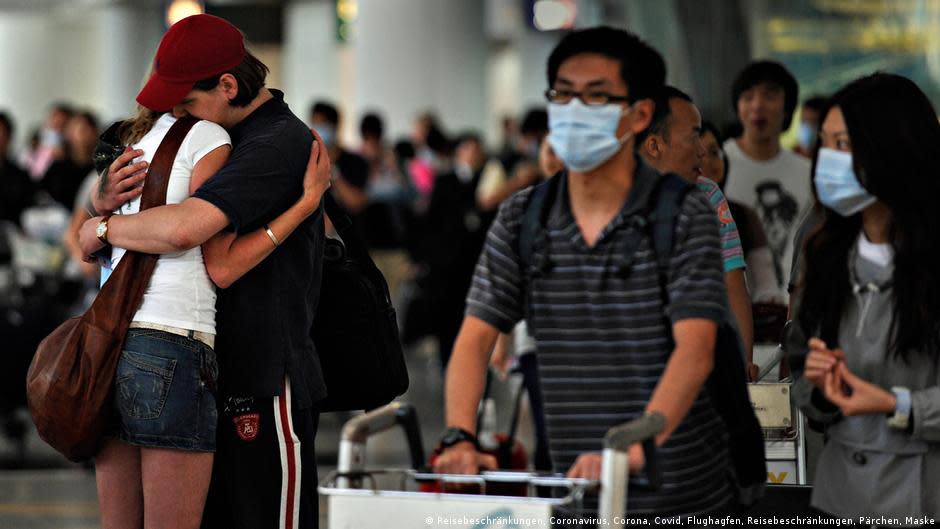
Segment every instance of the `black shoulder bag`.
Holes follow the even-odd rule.
[[[322,197],[325,210],[342,239],[326,238],[320,298],[311,333],[316,346],[327,390],[327,398],[320,403],[320,411],[370,410],[385,405],[408,389],[409,378],[399,337],[396,313],[391,301],[386,280],[369,255],[364,243],[352,229],[352,220],[339,206],[329,192]]]

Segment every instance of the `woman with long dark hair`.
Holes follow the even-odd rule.
[[[940,124],[929,100],[913,82],[901,76],[878,73],[854,81],[834,95],[820,131],[821,147],[814,163],[815,191],[825,210],[825,222],[806,240],[804,280],[797,291],[796,317],[803,332],[810,337],[804,375],[794,387],[794,398],[809,417],[827,425],[828,440],[818,462],[812,502],[815,508],[840,516],[885,516],[909,524],[905,517],[938,517],[940,510],[940,277],[940,211],[936,204],[940,191]]]

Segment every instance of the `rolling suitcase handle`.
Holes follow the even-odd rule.
[[[606,520],[613,526],[622,525],[626,513],[629,472],[628,449],[633,443],[642,442],[646,461],[644,470],[647,475],[651,488],[656,489],[661,485],[662,477],[655,448],[655,438],[665,427],[665,418],[659,413],[652,413],[610,429],[605,437],[602,461],[599,515],[601,520]]]

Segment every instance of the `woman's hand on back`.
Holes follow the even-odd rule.
[[[324,146],[323,141],[315,130],[310,129],[315,138],[311,146],[311,150],[304,178],[303,186],[304,190],[302,199],[310,206],[310,213],[316,210],[320,203],[322,196],[330,188],[332,175],[331,164],[327,150]]]

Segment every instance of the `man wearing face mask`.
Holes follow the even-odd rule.
[[[310,124],[321,136],[328,147],[330,158],[333,162],[333,168],[334,174],[332,192],[339,203],[354,218],[364,210],[368,201],[366,191],[368,182],[369,166],[367,161],[362,157],[343,148],[339,140],[340,115],[335,106],[324,101],[317,101],[312,105],[310,113]]]
[[[635,156],[635,136],[649,127],[655,105],[652,99],[664,85],[665,66],[661,55],[630,33],[605,26],[569,33],[556,47],[548,60],[549,143],[568,169],[551,182],[542,213],[546,218],[532,247],[530,266],[523,265],[519,244],[532,188],[514,195],[501,206],[479,259],[468,298],[465,318],[448,368],[446,384],[446,432],[439,445],[438,472],[469,473],[496,466],[492,457],[479,453],[475,435],[476,417],[488,356],[499,333],[508,331],[525,316],[535,339],[553,470],[575,477],[599,479],[601,468],[600,443],[609,428],[652,411],[666,417],[666,429],[656,437],[664,483],[658,491],[631,485],[627,509],[632,515],[651,516],[721,513],[733,502],[726,427],[702,388],[714,364],[714,346],[718,321],[722,321],[724,290],[718,222],[706,196],[693,187],[683,198],[676,222],[672,255],[662,297],[656,261],[649,236],[642,238],[630,264],[624,250],[662,176]],[[644,467],[643,451],[637,444],[628,450],[632,474]],[[587,497],[585,515],[590,517],[596,505]]]
[[[827,99],[822,96],[816,95],[804,101],[800,113],[800,121],[797,131],[797,144],[794,148],[794,152],[806,158],[811,159],[818,135],[818,131],[822,114],[826,108],[827,103]]]

